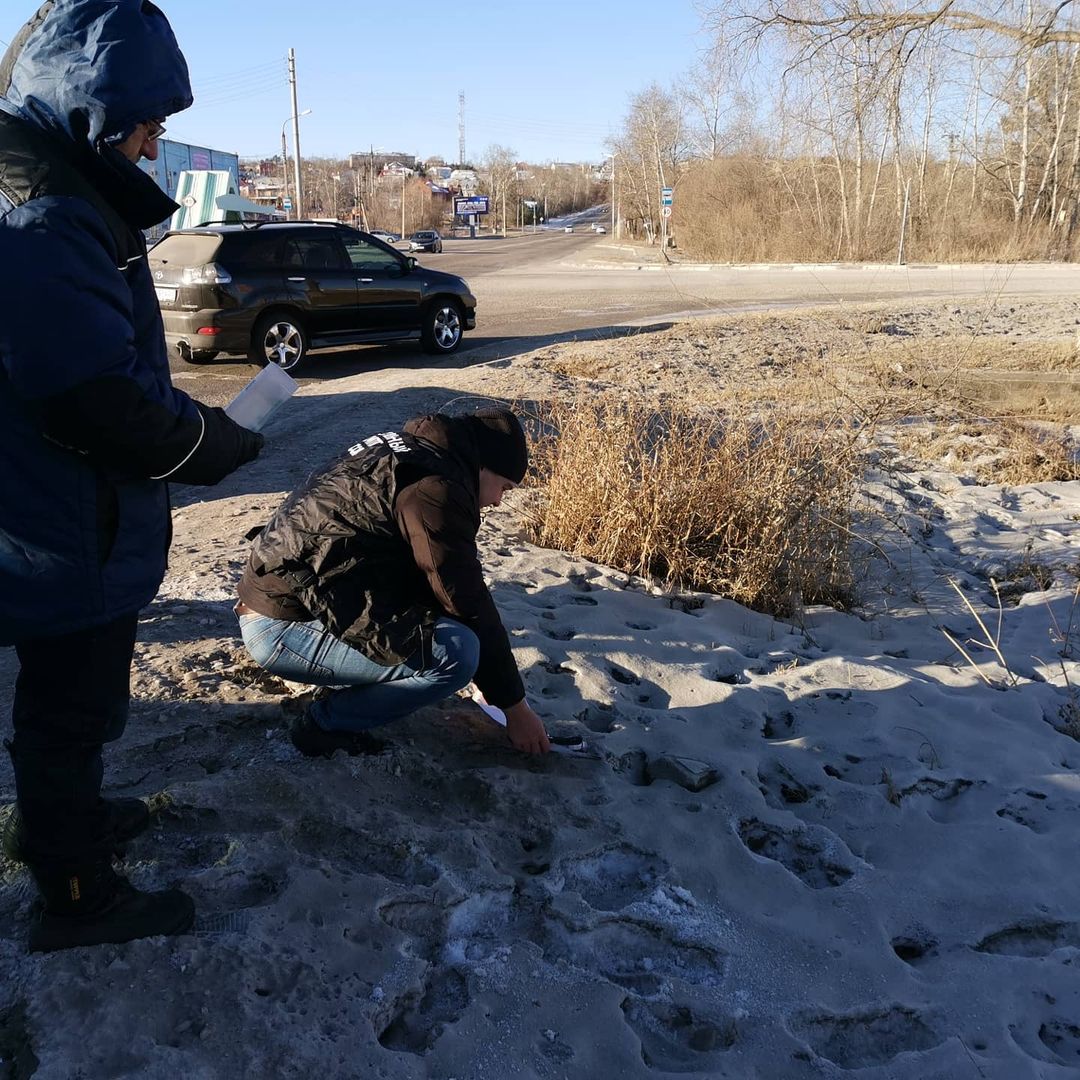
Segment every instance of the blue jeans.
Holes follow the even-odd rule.
[[[240,633],[253,660],[266,671],[290,681],[337,688],[326,697],[312,704],[309,714],[319,726],[328,731],[361,731],[391,722],[450,695],[471,682],[479,661],[479,640],[464,624],[442,617],[434,627],[430,662],[426,667],[418,656],[393,667],[380,666],[357,649],[334,637],[320,621],[302,622],[278,620],[255,614],[240,615]]]

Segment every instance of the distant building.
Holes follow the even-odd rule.
[[[175,198],[180,173],[186,171],[229,171],[237,187],[240,182],[239,158],[236,154],[168,140],[160,140],[158,158],[153,161],[143,159],[138,163],[142,169],[153,177],[158,184],[170,197]]]
[[[462,195],[472,195],[478,193],[480,186],[479,178],[475,170],[467,169],[453,169],[448,180],[448,186],[456,190]]]
[[[280,176],[283,170],[281,157],[279,156],[267,159],[240,159],[240,168],[241,180],[252,176],[265,177]]]
[[[141,159],[138,165],[154,179],[162,190],[171,198],[176,198],[178,185],[181,173],[195,171],[221,171],[230,173],[235,190],[239,190],[240,178],[239,158],[236,154],[169,140],[160,140],[158,158],[153,161]],[[146,231],[150,239],[159,238],[166,230],[165,224]]]
[[[242,181],[239,190],[241,195],[259,205],[271,208],[280,208],[283,204],[283,198],[286,192],[283,178],[279,175],[275,177],[254,176]]]
[[[369,171],[377,175],[383,173],[391,164],[402,165],[415,171],[417,159],[415,155],[398,150],[390,152],[378,151],[358,152],[349,155],[349,168],[353,170]]]

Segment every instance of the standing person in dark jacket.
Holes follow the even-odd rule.
[[[497,505],[523,479],[527,466],[526,439],[518,419],[508,409],[489,409],[461,419],[437,414],[408,421],[399,432],[384,432],[358,442],[288,497],[255,541],[238,592],[241,633],[252,657],[267,671],[293,681],[338,688],[314,704],[293,724],[292,741],[307,756],[329,755],[339,748],[353,753],[372,746],[368,730],[404,716],[475,681],[488,703],[505,711],[509,738],[517,749],[540,754],[550,749],[542,721],[528,704],[504,628],[484,580],[476,546],[481,508]]]
[[[182,891],[140,892],[112,870],[114,846],[146,828],[149,811],[139,799],[101,799],[103,743],[119,738],[125,726],[137,612],[152,599],[163,577],[171,531],[167,481],[212,485],[258,454],[262,438],[172,388],[163,330],[141,230],[161,222],[177,208],[136,165],[140,157],[156,158],[164,118],[193,104],[186,64],[162,11],[145,0],[48,0],[16,37],[0,64],[0,297],[0,451],[6,474],[0,493],[0,645],[15,645],[20,665],[14,698],[12,754],[18,804],[3,833],[5,852],[28,863],[41,894],[31,926],[30,949],[47,950],[185,931],[193,921],[193,903]]]

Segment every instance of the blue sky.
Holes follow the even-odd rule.
[[[458,91],[466,92],[466,155],[477,160],[490,143],[512,147],[523,160],[601,160],[606,136],[619,128],[630,95],[655,80],[666,86],[691,66],[706,42],[693,0],[551,0],[533,5],[478,0],[453,6],[421,2],[374,3],[370,0],[263,0],[157,0],[172,22],[191,69],[196,106],[170,120],[168,137],[250,156],[279,154],[281,127],[292,113],[285,71],[288,47],[296,48],[300,106],[313,112],[301,120],[301,145],[304,156],[341,156],[370,146],[456,160],[458,141]],[[0,21],[0,39],[8,42],[38,5],[38,0],[4,0]]]

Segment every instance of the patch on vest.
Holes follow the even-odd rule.
[[[366,449],[385,444],[395,453],[401,454],[410,452],[410,448],[403,440],[402,436],[396,432],[385,432],[370,437],[350,447],[347,452],[351,456],[356,456]]]

